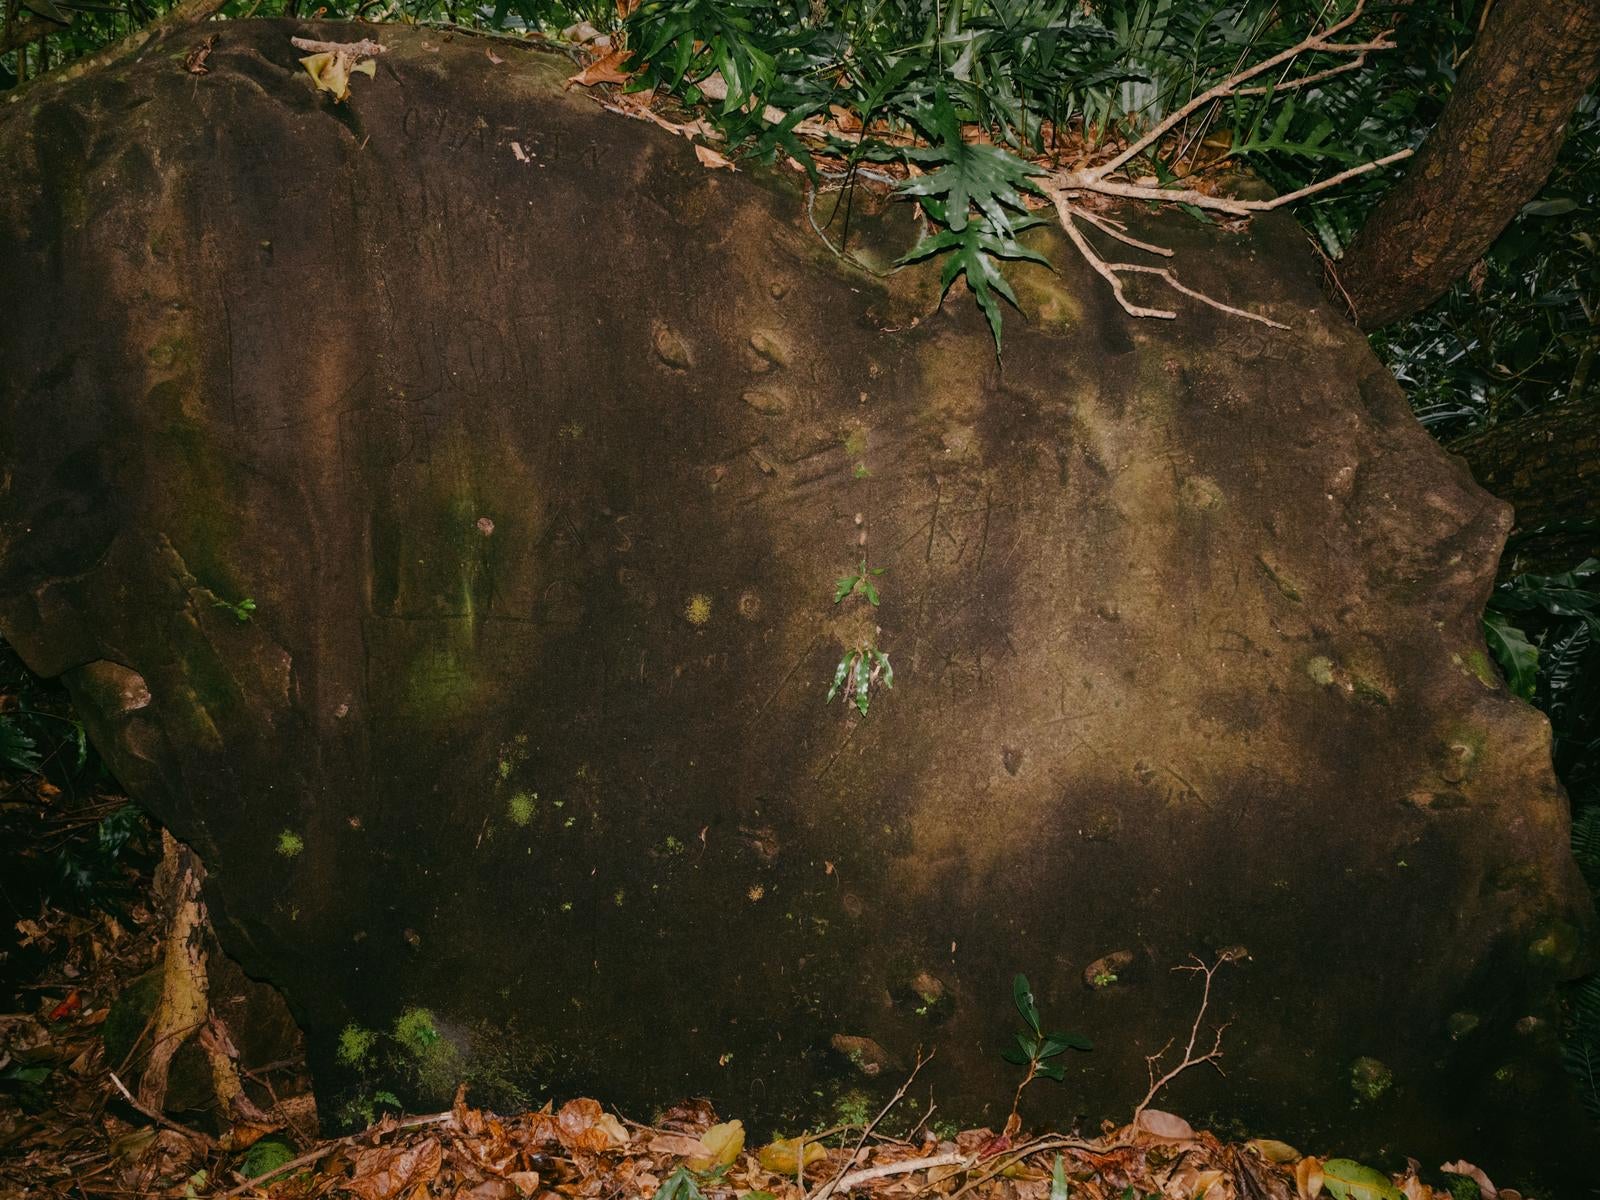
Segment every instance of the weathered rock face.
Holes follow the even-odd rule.
[[[222,936],[245,965],[282,985],[310,1036],[327,1106],[382,1086],[420,1103],[464,1073],[492,1099],[580,1089],[642,1104],[699,1091],[754,1119],[815,1111],[894,1084],[919,1045],[939,1050],[924,1076],[946,1114],[1001,1119],[1017,1076],[997,1055],[1014,1026],[1009,979],[1028,972],[1048,1021],[1094,1037],[1062,1088],[1029,1089],[1033,1117],[1123,1114],[1145,1088],[1145,1056],[1188,1028],[1199,989],[1176,965],[1236,944],[1252,955],[1218,979],[1229,1080],[1192,1072],[1166,1103],[1292,1138],[1392,1138],[1423,1154],[1477,1147],[1480,1122],[1514,1139],[1563,1120],[1546,1025],[1522,1033],[1574,956],[1586,913],[1541,718],[1498,685],[1476,626],[1508,515],[1429,441],[1358,334],[1319,302],[1314,263],[1292,224],[1268,220],[1247,236],[1182,223],[1163,229],[1191,282],[1292,323],[1287,334],[1190,306],[1172,323],[1127,320],[1058,244],[1059,278],[1028,267],[1002,367],[964,299],[937,310],[933,272],[878,278],[831,258],[787,182],[701,170],[688,144],[560,90],[565,61],[403,30],[345,106],[314,92],[280,23],[222,26],[207,76],[184,72],[185,41],[72,85],[34,89],[0,116],[0,153],[17,183],[0,197],[0,393],[6,470],[0,520],[0,626],[38,671],[66,674],[124,782],[207,858]],[[844,649],[866,640],[888,653],[896,676],[863,719],[823,699]],[[420,1062],[378,1078],[350,1026],[392,1030]],[[832,590],[863,559],[882,571],[878,609]],[[881,261],[911,233],[892,211],[875,221]]]

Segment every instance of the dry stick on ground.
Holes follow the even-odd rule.
[[[1208,1009],[1211,988],[1214,976],[1223,964],[1235,961],[1239,954],[1235,952],[1223,951],[1214,963],[1209,965],[1194,955],[1195,965],[1178,966],[1172,969],[1202,973],[1204,980],[1202,996],[1181,1061],[1158,1079],[1155,1074],[1160,1061],[1172,1043],[1170,1039],[1159,1052],[1146,1058],[1150,1079],[1149,1090],[1134,1111],[1132,1123],[1136,1124],[1160,1091],[1169,1083],[1189,1068],[1209,1062],[1221,1073],[1221,1068],[1215,1066],[1222,1054],[1222,1038],[1227,1027],[1226,1023],[1216,1028],[1213,1046],[1208,1052],[1196,1057],[1195,1051],[1201,1025]]]
[[[128,1104],[136,1111],[161,1127],[168,1129],[194,1141],[209,1150],[214,1150],[218,1147],[216,1141],[208,1135],[188,1128],[168,1118],[163,1114],[142,1104],[129,1090],[115,1072],[107,1071],[110,1081]]]
[[[222,1194],[219,1200],[229,1200],[267,1181],[303,1166],[314,1164],[341,1147],[354,1144],[369,1136],[380,1138],[388,1134],[433,1125],[453,1123],[457,1119],[453,1110],[409,1119],[385,1126],[381,1124],[360,1132],[324,1142],[307,1152],[242,1183]]]
[[[859,1155],[879,1123],[903,1098],[923,1066],[935,1056],[933,1050],[924,1056],[919,1050],[916,1062],[909,1075],[886,1104],[865,1128],[846,1162],[830,1180],[810,1196],[807,1200],[827,1200],[850,1176],[849,1167]],[[799,1154],[803,1162],[803,1146]],[[905,1169],[914,1170],[918,1168],[912,1167]]]
[[[1156,1065],[1171,1045],[1171,1040],[1155,1055],[1147,1057],[1151,1086],[1135,1110],[1130,1125],[1134,1127],[1161,1089],[1186,1070],[1206,1062],[1215,1063],[1221,1056],[1221,1043],[1226,1024],[1217,1028],[1213,1048],[1197,1058],[1194,1053],[1200,1027],[1208,1010],[1211,985],[1216,972],[1223,964],[1233,962],[1243,955],[1242,950],[1224,950],[1210,966],[1194,955],[1196,965],[1181,965],[1173,969],[1203,973],[1204,979],[1203,993],[1182,1061],[1159,1078],[1155,1077]],[[971,1179],[950,1196],[949,1200],[956,1200],[1016,1164],[1036,1154],[1050,1150],[1072,1149],[1097,1154],[1127,1148],[1135,1143],[1122,1141],[1092,1141],[1074,1137],[1045,1136],[1018,1148],[1015,1152],[997,1157],[993,1165],[982,1174]]]

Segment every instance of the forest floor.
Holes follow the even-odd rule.
[[[510,1116],[471,1108],[463,1089],[449,1112],[387,1116],[362,1132],[333,1140],[320,1137],[306,1064],[299,1055],[259,1064],[243,1060],[214,1010],[226,1000],[216,990],[198,1042],[232,1060],[245,1094],[226,1113],[212,1096],[204,1106],[179,1098],[178,1071],[160,1103],[145,1103],[155,1014],[131,1035],[117,1002],[143,979],[165,980],[173,959],[164,952],[175,909],[157,877],[154,834],[119,795],[104,790],[73,800],[39,775],[7,783],[0,795],[0,831],[9,861],[0,872],[11,915],[26,910],[28,880],[76,883],[61,906],[42,896],[0,950],[0,1200],[26,1197],[354,1197],[358,1200],[518,1200],[522,1197],[687,1200],[825,1200],[850,1194],[882,1200],[972,1196],[976,1200],[1144,1200],[1307,1200],[1320,1194],[1339,1200],[1519,1199],[1462,1162],[1424,1182],[1416,1166],[1391,1177],[1348,1160],[1312,1158],[1275,1141],[1225,1142],[1169,1113],[1146,1107],[1133,1123],[1091,1135],[972,1129],[945,1140],[917,1129],[891,1137],[890,1106],[871,1123],[752,1146],[739,1120],[721,1120],[705,1101],[688,1100],[642,1125],[583,1097]]]
[[[28,675],[0,645],[0,1199],[167,1197],[179,1200],[232,1197],[497,1200],[841,1200],[848,1195],[879,1200],[1148,1200],[1444,1200],[1522,1200],[1462,1161],[1420,1177],[1418,1163],[1392,1177],[1347,1159],[1311,1157],[1272,1139],[1229,1143],[1153,1106],[1159,1081],[1129,1124],[1087,1133],[1024,1132],[1015,1113],[1005,1127],[938,1137],[894,1110],[899,1095],[870,1122],[755,1144],[738,1118],[691,1098],[641,1124],[584,1097],[504,1116],[473,1108],[463,1087],[448,1112],[387,1115],[357,1134],[323,1137],[299,1036],[276,992],[248,980],[212,943],[199,896],[200,863],[130,803],[93,755],[63,693]],[[1183,1063],[1203,1064],[1210,1056],[1191,1039]]]

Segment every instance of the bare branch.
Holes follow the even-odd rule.
[[[107,1071],[108,1078],[129,1105],[136,1111],[159,1126],[170,1130],[192,1140],[207,1150],[215,1149],[217,1145],[216,1141],[205,1133],[191,1129],[167,1118],[164,1114],[144,1105],[134,1096],[115,1072]]]
[[[1294,80],[1271,85],[1258,85],[1236,89],[1232,94],[1237,96],[1252,95],[1279,94],[1304,88],[1341,74],[1360,69],[1367,63],[1366,53],[1362,53],[1353,59],[1330,68]],[[1383,48],[1393,48],[1393,43],[1386,43]]]
[[[1215,196],[1192,189],[1169,189],[1096,177],[1093,171],[1068,172],[1054,177],[1053,184],[1070,191],[1084,191],[1129,198],[1191,205],[1207,210],[1242,216],[1271,211],[1339,185],[1351,179],[1411,157],[1415,151],[1409,148],[1356,165],[1294,191],[1266,200],[1246,200]]]
[[[1136,1124],[1160,1091],[1169,1083],[1189,1068],[1209,1062],[1215,1064],[1222,1054],[1222,1040],[1227,1024],[1216,1027],[1212,1049],[1197,1057],[1195,1052],[1201,1026],[1209,1006],[1210,991],[1215,974],[1224,963],[1234,961],[1243,951],[1223,951],[1214,963],[1208,965],[1197,956],[1193,956],[1196,965],[1175,967],[1174,969],[1202,973],[1204,980],[1202,996],[1181,1061],[1175,1066],[1156,1079],[1156,1071],[1171,1042],[1155,1054],[1146,1058],[1151,1080],[1149,1090],[1134,1111],[1131,1123]]]
[[[386,52],[387,47],[371,39],[362,39],[356,42],[342,43],[322,41],[293,36],[290,39],[292,46],[310,53],[323,53],[344,54],[354,59],[378,56]]]
[[[1289,326],[1272,318],[1227,304],[1185,285],[1177,279],[1170,269],[1136,264],[1116,263],[1108,265],[1115,271],[1125,271],[1155,275],[1161,278],[1173,289],[1220,311],[1264,324],[1272,328],[1287,330]]]
[[[1125,232],[1127,227],[1125,223],[1082,208],[1074,208],[1074,214],[1088,221],[1107,235],[1132,247],[1153,254],[1170,258],[1175,253],[1169,248],[1160,246],[1131,237]]]
[[[845,1165],[826,1183],[813,1193],[807,1200],[828,1200],[850,1176],[846,1174],[850,1164],[856,1160],[877,1126],[883,1119],[903,1098],[923,1066],[934,1056],[933,1050],[925,1056],[919,1052],[915,1065],[906,1079],[886,1104],[866,1127]]]
[[[1377,159],[1369,161],[1347,169],[1334,175],[1268,201],[1246,202],[1251,211],[1268,211],[1281,207],[1308,196],[1336,186],[1350,179],[1411,157],[1415,153],[1411,147]]]
[[[941,1166],[953,1166],[970,1167],[976,1158],[956,1151],[926,1157],[904,1160],[849,1172],[840,1178],[836,1190],[847,1192],[864,1184],[883,1178]]]
[[[1109,195],[1168,203],[1189,204],[1209,210],[1223,212],[1236,216],[1247,216],[1252,211],[1251,202],[1212,195],[1192,189],[1169,189],[1105,178],[1097,178],[1092,170],[1066,173],[1055,178],[1056,185],[1072,191],[1087,191]]]
[[[1079,252],[1094,270],[1108,282],[1120,306],[1131,315],[1175,320],[1176,311],[1150,308],[1136,305],[1129,301],[1124,293],[1121,279],[1106,261],[1100,257],[1077,227],[1074,218],[1078,211],[1071,205],[1064,192],[1046,189],[1056,206],[1061,225]]]
[[[1363,13],[1366,0],[1359,0],[1349,15],[1326,29],[1312,34],[1293,46],[1221,81],[1174,112],[1108,162],[1095,170],[1102,178],[1119,169],[1184,121],[1194,112],[1215,100],[1233,94],[1240,85],[1305,53],[1322,51],[1335,52],[1359,52],[1379,47],[1371,43],[1344,45],[1333,44],[1329,39],[1353,25]]]

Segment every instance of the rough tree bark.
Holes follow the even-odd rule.
[[[1570,112],[1600,73],[1600,0],[1497,0],[1438,125],[1420,149],[1405,177],[1378,205],[1339,264],[1338,273],[1362,328],[1375,329],[1423,309],[1473,266],[1518,211],[1541,188],[1556,160]]]
[[[1488,490],[1515,507],[1518,530],[1513,536],[1517,570],[1561,571],[1588,554],[1600,554],[1600,398],[1591,394],[1476,433],[1453,443],[1450,448],[1466,459],[1478,481]]]

